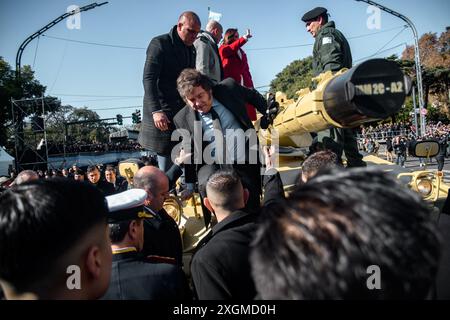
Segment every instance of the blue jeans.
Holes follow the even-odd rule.
[[[170,156],[167,156],[157,155],[158,165],[159,169],[165,172],[169,170],[173,164],[173,163]]]

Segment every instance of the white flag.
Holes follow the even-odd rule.
[[[215,12],[211,11],[209,11],[209,15],[208,20],[211,20],[220,21],[220,20],[222,16],[222,14],[220,13]]]
[[[38,145],[37,146],[37,150],[41,150],[41,149],[43,146],[45,142],[46,141],[42,138]]]

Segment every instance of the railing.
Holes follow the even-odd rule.
[[[397,136],[408,136],[412,131],[409,129],[403,128],[405,129],[395,130],[397,131],[391,130],[377,131],[373,131],[362,134],[357,134],[357,138],[360,139],[366,139],[366,138],[378,140],[385,140],[390,137],[391,138],[393,138]]]

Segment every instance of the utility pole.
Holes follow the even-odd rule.
[[[355,0],[359,2],[364,2],[377,7],[382,10],[391,14],[405,21],[412,30],[414,35],[415,66],[416,72],[419,105],[420,127],[421,127],[420,134],[421,137],[425,136],[426,130],[426,123],[425,116],[423,110],[425,106],[424,102],[424,98],[422,82],[422,74],[420,57],[418,36],[417,31],[414,25],[410,19],[403,15],[397,12],[375,2],[370,0]]]

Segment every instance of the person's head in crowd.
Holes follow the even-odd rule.
[[[75,164],[73,164],[71,168],[74,173],[78,168],[79,167]]]
[[[105,179],[110,183],[115,184],[116,180],[116,171],[114,166],[107,166],[105,170]]]
[[[271,211],[261,223],[255,237],[251,256],[252,270],[258,292],[263,299],[426,299],[435,280],[440,254],[440,240],[435,223],[430,216],[430,211],[419,195],[404,187],[386,173],[365,168],[343,169],[336,168],[319,174],[296,189],[284,203]]]
[[[17,176],[15,180],[15,185],[19,185],[29,181],[38,180],[39,178],[38,174],[35,171],[31,170],[22,170]]]
[[[44,179],[45,178],[44,173],[42,170],[38,170],[37,172],[39,179]]]
[[[44,178],[47,179],[51,179],[52,177],[53,176],[51,171],[45,171],[44,174]]]
[[[206,196],[204,199],[204,204],[209,210],[215,214],[218,222],[222,221],[234,211],[244,208],[249,196],[248,190],[244,188],[238,175],[234,171],[224,170],[219,170],[211,175],[206,182]]]
[[[182,41],[186,46],[192,46],[201,28],[201,23],[200,19],[197,14],[191,11],[184,11],[180,16],[178,20],[177,27],[177,31],[178,35]]]
[[[212,19],[208,21],[208,22],[205,30],[210,33],[213,37],[217,45],[220,41],[222,39],[223,29],[222,25],[217,21]]]
[[[150,166],[144,166],[138,170],[134,176],[133,183],[134,187],[136,188],[145,190],[147,193],[147,198],[145,201],[145,206],[146,206],[155,212],[157,212],[163,208],[164,201],[169,197],[169,182],[167,177],[165,173],[156,167]]]
[[[62,170],[57,169],[53,169],[55,170],[52,170],[52,177],[54,178],[59,177],[63,177],[63,175],[61,171]]]
[[[151,157],[146,156],[142,156],[140,159],[142,162],[144,166],[153,166],[158,167],[158,164],[156,156],[149,156]]]
[[[70,177],[69,176],[69,171],[65,168],[63,168],[62,171],[62,176],[66,178]]]
[[[226,45],[230,44],[239,39],[239,36],[238,29],[234,28],[230,28],[226,30],[223,39],[223,44]]]
[[[311,178],[317,174],[319,170],[336,167],[338,163],[338,158],[336,154],[329,150],[322,150],[324,151],[319,151],[312,154],[303,162],[302,166],[301,177],[301,181],[305,183]]]
[[[120,193],[106,197],[110,213],[108,219],[110,230],[110,234],[109,232],[113,250],[125,247],[134,247],[138,252],[142,250],[144,243],[144,232],[143,219],[151,217],[152,216],[146,213],[143,206],[147,195],[144,189],[131,189]]]
[[[99,182],[100,178],[100,171],[96,165],[92,165],[87,168],[87,175],[89,182],[93,184],[97,184]]]
[[[189,68],[185,68],[180,74],[177,80],[177,88],[180,95],[184,100],[192,109],[201,113],[206,113],[210,111],[212,107],[213,96],[212,95],[212,88],[213,84],[209,78],[205,75],[195,69]]]
[[[85,175],[83,171],[84,170],[78,169],[77,168],[74,172],[74,180],[79,181],[85,181]]]
[[[8,299],[30,298],[49,299],[95,299],[102,296],[108,287],[111,269],[112,258],[107,221],[108,208],[104,197],[96,188],[88,184],[81,184],[71,180],[61,179],[39,180],[19,185],[0,195],[0,277],[0,282]]]

